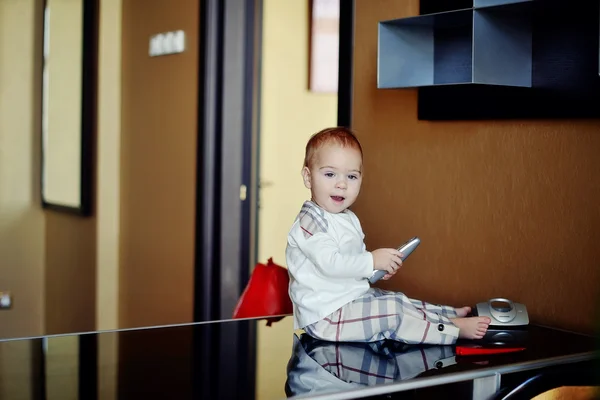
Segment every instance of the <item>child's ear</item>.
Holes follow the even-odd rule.
[[[303,178],[304,184],[306,188],[311,189],[311,180],[310,171],[307,166],[303,167],[303,168],[301,173]]]

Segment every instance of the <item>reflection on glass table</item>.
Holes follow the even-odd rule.
[[[413,378],[431,369],[438,369],[456,364],[456,355],[453,346],[410,346],[398,342],[384,341],[369,343],[339,343],[317,340],[304,333],[299,336],[294,334],[293,356],[290,360],[286,385],[286,393],[289,397],[314,393],[322,394],[350,390],[370,386],[390,383]]]
[[[429,398],[433,396],[452,394],[461,398],[501,399],[511,393],[517,399],[516,393],[523,390],[522,386],[528,384],[530,393],[534,384],[539,392],[561,386],[600,385],[600,374],[592,367],[598,363],[598,358],[594,351],[594,341],[592,337],[535,325],[522,329],[490,330],[482,340],[476,341],[459,340],[455,345],[435,346],[426,345],[416,346],[387,340],[370,343],[340,343],[317,340],[304,333],[294,334],[293,351],[288,363],[285,389],[287,397],[335,399],[349,399],[394,394],[394,398]],[[475,354],[463,355],[462,349],[481,349],[490,354]]]

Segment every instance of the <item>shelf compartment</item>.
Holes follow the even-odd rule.
[[[378,70],[377,81],[378,88],[405,88],[444,85],[474,84],[531,87],[532,56],[531,55],[532,44],[530,9],[525,2],[509,6],[498,6],[480,9],[465,9],[379,22]]]
[[[529,7],[508,7],[504,6],[486,9],[474,10],[473,61],[473,82],[482,84],[524,87],[532,87],[532,21]]]
[[[600,82],[599,71],[600,5],[599,1],[579,2],[577,7],[565,7],[564,0],[543,0],[529,2],[531,18],[526,23],[532,27],[531,87],[519,87],[496,85],[464,84],[418,87],[418,120],[437,121],[523,119],[561,119],[600,118]],[[456,0],[420,0],[421,10],[439,10],[441,6],[456,6]],[[525,3],[477,9],[476,11],[520,9]]]

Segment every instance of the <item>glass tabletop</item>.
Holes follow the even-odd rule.
[[[480,356],[461,356],[456,354],[456,346],[409,346],[396,342],[386,341],[371,343],[332,343],[313,339],[300,330],[293,331],[291,316],[284,316],[269,326],[261,319],[232,320],[162,327],[25,339],[0,342],[0,399],[151,399],[158,398],[196,399],[211,398],[280,399],[288,397],[340,393],[365,388],[385,386],[439,376],[475,372],[489,368],[518,368],[542,361],[558,363],[581,356],[591,358],[596,346],[594,338],[531,324],[526,330],[491,331],[483,341],[458,342],[457,345],[522,346],[526,350],[515,353]]]
[[[589,360],[594,356],[594,338],[540,326],[532,325],[526,329],[490,330],[484,339],[476,341],[460,340],[453,346],[406,345],[398,342],[386,341],[367,343],[334,343],[317,340],[304,333],[294,335],[294,351],[288,367],[288,379],[286,383],[286,395],[291,396],[321,395],[353,391],[374,386],[394,384],[420,379],[452,376],[457,383],[465,378],[475,379],[487,371],[497,371],[501,373],[511,373],[576,361]],[[457,354],[457,348],[471,348],[480,346],[487,349],[515,349],[511,353],[464,355]],[[395,392],[390,386],[389,393]],[[434,382],[435,378],[427,381]]]

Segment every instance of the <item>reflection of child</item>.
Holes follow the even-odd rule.
[[[305,186],[311,191],[311,200],[304,203],[288,234],[286,260],[290,277],[289,293],[294,307],[294,327],[303,329],[314,338],[332,341],[374,341],[390,339],[407,343],[452,344],[458,337],[472,339],[483,338],[491,321],[488,317],[467,317],[470,307],[455,308],[450,306],[435,305],[409,298],[403,293],[371,288],[368,281],[374,270],[388,271],[383,279],[389,279],[403,264],[397,249],[381,248],[368,252],[363,240],[364,236],[359,219],[349,208],[355,201],[359,193],[362,180],[362,149],[355,135],[347,128],[328,128],[314,135],[307,144],[302,174]]]
[[[306,334],[294,335],[292,355],[288,364],[285,390],[288,397],[311,394],[316,395],[389,383],[396,383],[420,376],[426,376],[427,371],[435,371],[456,364],[455,351],[452,346],[414,346],[388,341],[381,341],[370,343],[337,343],[315,339]]]

